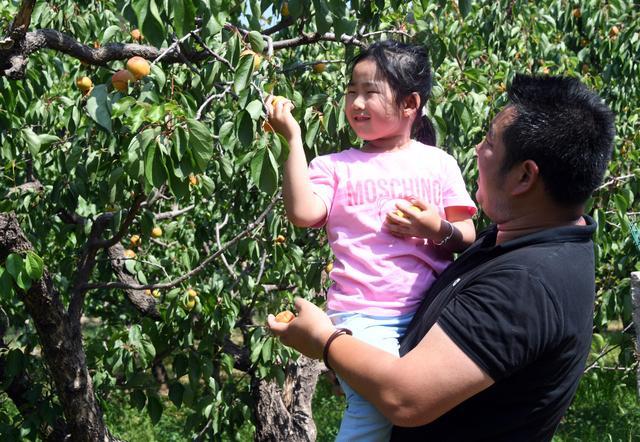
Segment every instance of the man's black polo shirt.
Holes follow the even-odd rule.
[[[494,380],[495,384],[451,410],[430,424],[415,428],[394,428],[391,440],[466,441],[549,441],[573,397],[585,364],[591,341],[595,289],[594,252],[591,237],[595,229],[595,221],[585,216],[587,226],[571,226],[548,229],[495,246],[496,227],[490,228],[442,274],[430,289],[403,338],[400,351],[403,355],[416,346],[436,321],[450,338],[484,371]]]

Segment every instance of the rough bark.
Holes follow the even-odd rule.
[[[71,440],[80,442],[91,441],[116,441],[109,433],[104,423],[102,411],[95,398],[91,378],[88,371],[80,330],[80,324],[72,324],[53,285],[51,277],[46,270],[41,280],[35,281],[27,292],[20,292],[27,311],[32,318],[42,346],[42,350],[63,408]],[[3,212],[0,216],[0,262],[4,262],[9,253],[22,253],[33,249],[19,225],[15,214]]]
[[[312,399],[322,366],[319,362],[302,356],[296,362],[288,365],[286,372],[285,383],[281,389],[275,380],[269,381],[253,377],[252,386],[252,393],[255,403],[254,411],[256,424],[255,441],[262,442],[275,442],[286,441],[291,442],[316,441],[317,431],[312,414]]]
[[[140,313],[157,320],[161,318],[156,305],[156,300],[151,296],[146,295],[144,290],[124,289],[129,300]],[[124,247],[118,243],[109,248],[108,251],[112,269],[120,282],[131,285],[138,285],[137,279],[126,271],[124,267]]]

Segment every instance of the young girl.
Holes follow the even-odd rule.
[[[424,48],[388,40],[372,44],[351,61],[351,79],[347,87],[345,113],[351,127],[364,142],[363,146],[315,158],[308,168],[303,148],[300,127],[291,114],[292,103],[280,99],[269,110],[269,123],[289,141],[290,153],[284,167],[283,197],[287,216],[298,227],[325,227],[335,257],[327,303],[328,313],[337,326],[350,329],[357,338],[398,355],[398,342],[426,290],[450,262],[452,253],[463,250],[475,240],[475,230],[471,219],[476,209],[465,188],[459,167],[450,155],[435,146],[435,131],[422,110],[431,92],[431,72],[427,52]],[[341,381],[348,403],[337,440],[342,441],[387,441],[392,426],[374,407]]]

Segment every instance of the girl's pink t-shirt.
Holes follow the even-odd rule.
[[[325,225],[331,247],[335,256],[334,267],[330,274],[333,283],[328,293],[328,310],[359,312],[370,315],[395,316],[410,313],[416,310],[426,290],[451,261],[451,256],[420,238],[399,238],[390,234],[383,226],[387,213],[396,209],[396,202],[414,197],[436,206],[441,217],[445,217],[444,207],[460,206],[467,207],[470,215],[475,214],[476,208],[465,187],[460,169],[453,157],[439,148],[413,141],[409,146],[400,150],[380,153],[370,153],[352,149],[315,158],[310,165],[310,175],[314,191],[324,202],[327,208],[327,217],[318,227]]]

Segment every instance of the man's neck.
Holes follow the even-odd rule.
[[[564,211],[552,213],[548,213],[543,216],[536,214],[532,214],[526,215],[512,219],[503,223],[498,223],[497,226],[498,231],[495,244],[499,244],[527,235],[540,231],[558,227],[580,225],[587,225],[582,215],[582,211],[573,211]]]

